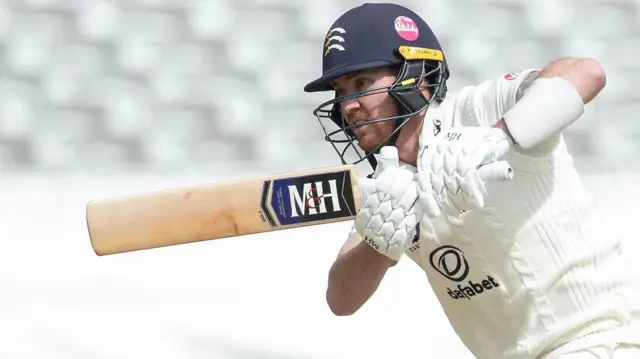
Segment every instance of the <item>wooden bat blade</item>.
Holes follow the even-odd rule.
[[[353,166],[345,165],[254,178],[158,191],[114,198],[90,201],[86,207],[86,218],[89,237],[96,255],[107,255],[229,237],[261,233],[271,231],[350,220],[354,219],[361,205],[362,197],[359,179]]]

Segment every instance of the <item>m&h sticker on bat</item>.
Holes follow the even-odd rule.
[[[295,224],[315,222],[330,219],[350,217],[356,214],[355,204],[349,170],[336,172],[277,179],[264,182],[261,200],[261,209],[269,224],[274,227]]]

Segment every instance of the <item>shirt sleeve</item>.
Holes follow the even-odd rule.
[[[461,116],[462,126],[473,126],[490,127],[495,125],[515,104],[518,91],[524,80],[532,73],[539,71],[539,69],[529,69],[516,73],[507,73],[495,79],[483,82],[469,90],[464,97],[463,102],[464,109],[466,116]]]

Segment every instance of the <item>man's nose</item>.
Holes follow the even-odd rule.
[[[352,98],[354,99],[350,99],[344,100],[342,104],[343,112],[345,119],[348,123],[352,124],[353,116],[354,113],[360,108],[360,104],[358,98]]]

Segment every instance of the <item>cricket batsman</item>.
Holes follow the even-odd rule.
[[[563,139],[563,130],[580,118],[586,105],[606,86],[605,72],[596,60],[585,58],[559,58],[539,68],[523,69],[447,94],[449,67],[439,41],[424,20],[411,10],[395,4],[379,3],[358,6],[347,11],[331,25],[322,45],[322,76],[306,85],[305,92],[332,91],[334,96],[313,111],[344,164],[368,161],[374,168],[363,204],[351,232],[330,270],[326,298],[330,309],[338,316],[354,314],[374,293],[383,277],[405,255],[423,270],[457,335],[478,359],[640,359],[639,300],[635,282],[622,257],[622,245],[599,221],[596,205],[582,183]]]

